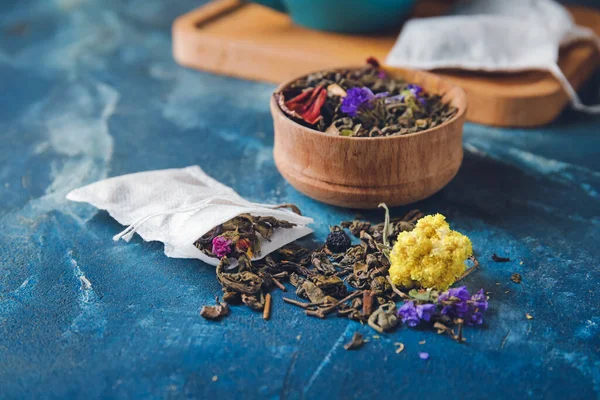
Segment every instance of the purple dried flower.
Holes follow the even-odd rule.
[[[390,104],[394,103],[401,102],[404,100],[404,96],[399,94],[400,95],[391,96],[386,98],[385,101],[386,104]]]
[[[375,94],[367,87],[362,87],[360,88],[356,87],[348,90],[346,95],[343,99],[341,106],[341,111],[353,117],[357,116],[359,112],[372,109],[374,107],[373,100],[387,96],[387,92]]]
[[[472,296],[464,286],[457,288],[450,289],[438,296],[438,302],[443,305],[442,313],[453,318],[461,318],[469,325],[474,325],[483,323],[482,311],[488,310],[488,301],[482,289]]]
[[[483,323],[483,316],[481,312],[476,311],[466,317],[468,318],[464,320],[467,325],[479,325]]]
[[[440,301],[445,300],[449,298],[455,298],[464,301],[470,300],[471,296],[466,286],[460,286],[462,287],[448,289],[448,290],[440,295],[439,298]]]
[[[419,358],[423,360],[428,360],[429,358],[429,353],[425,352],[419,352],[418,355],[419,353]]]
[[[225,257],[227,255],[232,251],[231,247],[232,241],[220,236],[218,236],[212,239],[212,253],[219,258]]]
[[[428,304],[417,305],[416,308],[417,315],[419,319],[426,321],[430,321],[431,318],[435,312],[437,306],[435,304],[427,303]]]
[[[408,326],[413,327],[417,326],[421,320],[430,321],[431,317],[435,313],[437,306],[431,303],[425,304],[416,305],[411,301],[407,301],[402,305],[398,311],[398,316],[401,318],[402,322],[407,324]]]
[[[413,98],[417,101],[423,106],[426,106],[426,101],[424,95],[423,97],[424,92],[423,88],[417,85],[413,84],[408,84],[405,89],[401,91],[399,95],[394,96],[386,98],[386,103],[405,102],[409,98]]]
[[[486,295],[485,294],[483,289],[480,289],[477,293],[472,296],[470,300],[472,305],[480,311],[486,311],[488,307],[488,299]]]
[[[398,316],[401,318],[402,322],[407,324],[408,326],[413,327],[417,326],[420,321],[419,317],[417,313],[417,309],[412,301],[410,301],[403,304],[398,311]]]
[[[370,102],[374,97],[374,95],[370,89],[365,87],[361,88],[356,87],[348,90],[345,98],[344,96],[341,106],[341,111],[351,116],[356,116],[358,112],[361,108],[370,107]]]
[[[407,86],[407,90],[414,94],[416,96],[418,96],[422,94],[423,92],[423,88],[415,84],[408,84]]]

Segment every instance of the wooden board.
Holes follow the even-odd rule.
[[[310,30],[293,24],[288,16],[258,5],[245,3],[238,0],[216,0],[178,18],[173,25],[173,53],[177,62],[185,66],[248,79],[280,83],[306,73],[322,69],[363,64],[367,57],[373,56],[383,61],[398,37],[398,32],[376,35],[346,35]],[[441,70],[436,72],[464,88],[468,95],[469,105],[467,119],[474,122],[498,126],[529,127],[547,124],[556,118],[569,102],[568,97],[556,79],[547,72],[535,71],[508,74],[478,73],[459,71]],[[559,65],[574,87],[578,90],[591,75],[600,61],[600,57],[595,47],[588,43],[577,43],[561,51]],[[600,34],[600,11],[572,6],[570,10],[578,24],[592,28]],[[452,3],[445,0],[426,0],[419,2],[414,16],[440,15]]]

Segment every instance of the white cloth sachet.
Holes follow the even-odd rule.
[[[190,258],[199,259],[211,265],[218,265],[219,259],[207,256],[194,246],[194,242],[213,228],[241,214],[247,213],[257,216],[270,216],[296,224],[293,228],[276,230],[270,240],[262,242],[260,255],[253,259],[259,259],[293,241],[311,233],[312,229],[306,226],[314,222],[311,218],[304,217],[286,209],[278,209],[274,206],[249,202],[237,194],[233,189],[218,182],[204,173],[198,165],[185,168],[150,171],[125,175],[107,179],[74,190],[67,195],[67,199],[91,204],[99,209],[105,210],[118,222],[129,227],[112,239],[117,240],[122,239],[129,241],[136,231],[145,241],[159,241],[164,243],[165,255],[172,258]]]
[[[451,68],[477,71],[500,72],[515,72],[529,70],[546,70],[557,78],[569,96],[574,108],[581,111],[600,114],[600,105],[583,105],[576,92],[557,64],[560,47],[577,40],[590,40],[600,49],[600,41],[594,32],[584,27],[577,26],[568,11],[561,5],[551,0],[472,0],[457,8],[454,15],[410,20],[405,24],[397,41],[387,57],[386,64],[393,67],[421,69],[432,69]]]
[[[468,0],[457,3],[459,4],[452,12],[453,15],[469,15],[473,16],[482,15],[492,15],[508,17],[529,22],[538,26],[542,26],[555,43],[568,44],[571,32],[576,30],[577,26],[573,18],[567,9],[560,4],[552,0]]]

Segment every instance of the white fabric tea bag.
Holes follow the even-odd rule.
[[[588,32],[584,35],[577,26],[572,16],[566,8],[553,0],[466,0],[459,3],[452,13],[454,15],[493,15],[514,18],[542,26],[548,34],[553,40],[561,45],[566,45],[576,38],[580,38],[581,34],[585,38],[591,38],[596,35],[587,28],[580,28]]]
[[[170,258],[195,258],[216,266],[220,260],[207,256],[194,246],[194,242],[213,228],[241,214],[246,213],[258,216],[270,216],[296,224],[292,229],[276,229],[270,241],[262,241],[259,259],[291,242],[312,232],[308,225],[314,221],[310,218],[304,217],[285,209],[278,209],[274,206],[249,202],[241,197],[232,189],[218,182],[207,175],[196,165],[185,168],[142,172],[120,176],[100,181],[74,190],[67,195],[67,199],[79,202],[85,202],[106,211],[121,224],[129,226],[112,239],[117,240],[122,239],[129,241],[136,231],[145,241],[159,241],[164,243],[165,253]]]
[[[565,8],[551,0],[472,0],[457,8],[456,15],[409,20],[405,25],[396,43],[385,61],[388,66],[423,69],[453,68],[467,70],[495,72],[515,72],[529,70],[546,70],[553,74],[559,81],[571,99],[574,108],[585,112],[600,113],[600,105],[589,106],[582,104],[576,92],[557,64],[560,47],[576,40],[591,40],[600,48],[599,41],[595,33],[586,28],[576,26],[571,16]]]

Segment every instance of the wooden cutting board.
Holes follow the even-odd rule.
[[[347,35],[310,30],[293,24],[289,16],[258,5],[246,3],[239,0],[216,0],[176,19],[173,25],[173,53],[176,61],[185,66],[241,78],[279,83],[310,72],[328,68],[362,65],[369,55],[383,61],[397,39],[399,31],[376,35]],[[507,127],[530,127],[544,125],[554,120],[569,103],[569,99],[559,83],[552,75],[543,71],[530,71],[510,74],[438,70],[437,73],[463,88],[467,92],[469,104],[467,119],[478,123]],[[576,90],[592,75],[600,60],[597,50],[591,43],[576,43],[561,51],[559,66]],[[600,11],[581,7],[569,7],[578,25],[590,27],[600,34]],[[440,15],[453,3],[445,0],[421,0],[414,15],[418,17]]]

